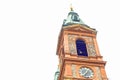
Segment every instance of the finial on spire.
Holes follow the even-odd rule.
[[[73,11],[72,3],[70,6],[70,10]]]

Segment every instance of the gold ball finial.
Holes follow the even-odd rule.
[[[70,6],[70,10],[73,11],[72,3]]]

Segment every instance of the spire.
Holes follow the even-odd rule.
[[[71,3],[70,7],[70,11],[73,11],[73,8]]]

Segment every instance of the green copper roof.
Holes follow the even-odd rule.
[[[59,69],[59,67],[55,73],[54,80],[58,80],[59,74],[60,73]]]
[[[73,11],[73,9],[71,9],[71,10],[68,14],[67,19],[64,19],[63,24],[63,26],[66,26],[74,24],[84,24],[84,22],[80,19],[78,14],[77,13]]]

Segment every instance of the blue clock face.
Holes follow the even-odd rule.
[[[89,78],[93,77],[93,71],[89,68],[85,67],[81,67],[83,68],[80,68],[79,72],[81,76],[86,77],[84,78]]]

